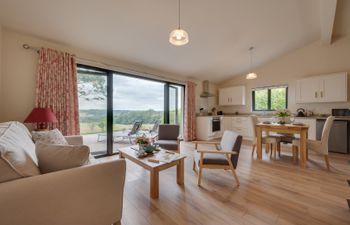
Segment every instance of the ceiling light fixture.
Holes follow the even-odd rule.
[[[180,10],[181,10],[180,5],[181,7],[180,0],[178,2],[178,28],[173,30],[170,34],[169,37],[169,42],[174,45],[176,46],[180,46],[185,45],[189,42],[189,38],[188,34],[185,30],[181,29]]]
[[[252,57],[252,52],[254,49],[254,47],[250,47],[249,49],[250,55],[250,74],[249,72],[246,76],[246,79],[251,80],[251,79],[255,79],[257,78],[257,74],[253,72],[252,71],[252,66],[253,62]]]

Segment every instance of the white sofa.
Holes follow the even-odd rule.
[[[15,225],[19,224],[32,225],[99,225],[120,224],[122,215],[123,195],[126,165],[124,160],[117,160],[108,162],[92,164],[76,168],[22,178],[0,183],[0,225]],[[78,136],[72,137],[65,137],[69,144],[82,144],[82,137]],[[0,123],[0,145],[2,136],[9,129],[22,129],[15,126],[17,128],[4,128],[3,123]],[[31,140],[30,132],[26,131],[28,139],[18,144]],[[14,133],[24,132],[18,130]],[[3,174],[5,170],[0,171]]]

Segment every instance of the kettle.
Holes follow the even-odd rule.
[[[295,116],[300,117],[306,117],[306,113],[305,109],[301,108],[299,108],[295,111],[297,111],[297,115]]]

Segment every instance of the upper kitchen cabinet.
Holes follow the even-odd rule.
[[[223,106],[238,105],[244,105],[246,104],[246,100],[245,95],[246,95],[245,86],[236,86],[232,87],[224,88],[219,89],[219,105]]]
[[[306,103],[329,102],[347,102],[347,72],[338,73],[321,76],[314,77],[298,80],[296,84],[296,103]]]

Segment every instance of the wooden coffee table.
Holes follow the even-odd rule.
[[[126,147],[118,149],[120,153],[120,158],[125,158],[137,164],[145,169],[150,171],[150,198],[159,198],[159,172],[174,166],[178,167],[177,168],[177,183],[180,185],[184,185],[184,160],[186,156],[176,153],[171,154],[166,152],[170,152],[172,151],[167,151],[163,149],[159,152],[155,152],[153,155],[142,158],[138,158],[136,154],[136,150],[139,146],[129,146],[131,147]],[[161,161],[158,163],[147,161],[150,159],[158,159],[168,154],[169,157],[175,158],[168,161]]]

